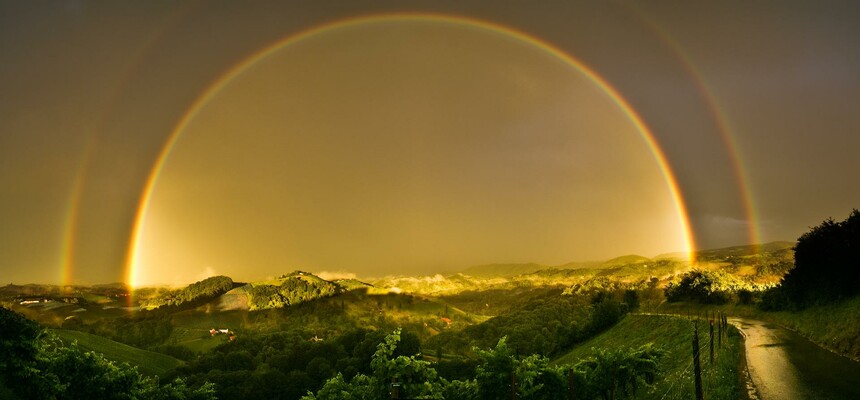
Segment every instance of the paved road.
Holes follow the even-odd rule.
[[[772,324],[748,319],[730,318],[729,321],[741,330],[745,336],[746,355],[750,376],[755,388],[757,397],[762,400],[855,400],[860,399],[860,364],[825,350],[799,335],[791,331]]]

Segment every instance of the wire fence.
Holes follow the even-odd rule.
[[[704,318],[697,316],[686,316],[691,322],[691,338],[693,342],[698,341],[697,350],[690,349],[686,356],[690,358],[681,372],[664,378],[664,382],[669,382],[669,386],[659,397],[655,396],[661,400],[684,399],[708,399],[725,397],[726,389],[718,387],[724,381],[718,360],[723,352],[729,350],[728,335],[728,325],[726,317],[721,314],[715,314]],[[699,380],[701,384],[700,390],[696,390],[696,378],[695,357],[699,357],[700,373]],[[702,392],[702,398],[697,394]],[[713,351],[713,358],[710,356]]]

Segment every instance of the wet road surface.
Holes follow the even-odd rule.
[[[729,318],[730,322],[741,330],[745,337],[745,348],[750,377],[755,387],[757,397],[762,400],[860,400],[860,364],[825,350],[799,335],[791,331],[773,324],[747,319]]]

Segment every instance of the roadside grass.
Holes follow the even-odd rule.
[[[783,311],[779,312],[765,312],[759,311],[760,318],[775,322],[795,331],[821,346],[838,354],[860,361],[860,297],[855,297],[851,299],[829,305],[812,306],[796,312]]]
[[[649,315],[628,315],[613,328],[577,346],[567,353],[553,360],[553,365],[574,364],[592,354],[594,349],[636,348],[649,342],[665,351],[659,362],[660,371],[653,385],[639,390],[634,398],[641,399],[685,399],[694,398],[694,386],[692,360],[692,342],[694,322],[685,318]],[[709,363],[708,330],[707,320],[699,320],[699,343],[701,350],[700,357],[702,372],[703,390],[707,399],[712,400],[744,398],[741,379],[744,355],[741,335],[731,326],[722,341],[722,348],[718,349],[715,326],[715,360],[713,365]]]
[[[675,303],[664,303],[655,311],[661,313],[687,315],[688,311],[692,315],[701,315],[718,311],[724,312],[728,315],[742,317],[775,323],[792,330],[821,346],[838,354],[860,361],[860,295],[853,298],[832,304],[813,306],[797,311],[785,311],[771,312],[763,311],[752,305],[727,304],[718,306],[693,304],[681,302]]]
[[[132,366],[136,366],[141,374],[152,376],[156,375],[160,376],[184,363],[175,358],[159,353],[149,351],[130,346],[95,335],[77,331],[58,329],[49,330],[55,334],[65,343],[70,344],[75,341],[81,349],[92,351],[103,354],[106,359],[120,363],[127,363]]]

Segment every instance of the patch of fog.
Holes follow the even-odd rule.
[[[325,280],[331,281],[343,279],[357,279],[357,274],[341,271],[321,271],[315,274]]]

